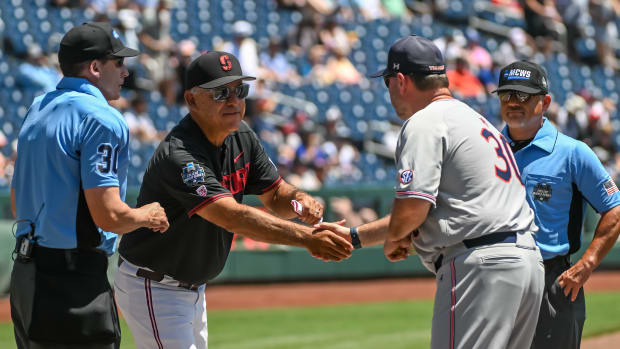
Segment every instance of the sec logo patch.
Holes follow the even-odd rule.
[[[404,170],[400,175],[400,180],[401,184],[408,184],[412,181],[413,177],[413,170]]]

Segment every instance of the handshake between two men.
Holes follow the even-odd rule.
[[[294,199],[291,203],[295,212],[299,215],[299,219],[308,224],[312,224],[315,229],[312,234],[316,241],[316,245],[313,246],[309,245],[305,246],[314,257],[326,261],[339,261],[350,257],[353,249],[358,249],[362,247],[362,240],[359,235],[356,227],[348,228],[343,225],[347,222],[344,220],[333,222],[323,222],[322,216],[323,206],[315,200],[310,199],[312,207],[320,207],[315,209],[303,209],[304,205]],[[390,215],[365,225],[364,228],[363,240],[364,246],[374,245],[384,243],[384,252],[387,259],[394,262],[406,259],[410,255],[414,253],[412,245],[411,234],[397,241],[386,240],[386,232],[389,225]]]

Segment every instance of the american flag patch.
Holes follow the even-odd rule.
[[[603,185],[608,195],[612,195],[614,193],[618,192],[619,190],[615,183],[614,183],[613,179],[610,179],[603,184]]]

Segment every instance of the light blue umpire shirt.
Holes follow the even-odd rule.
[[[560,133],[547,118],[543,118],[543,124],[530,144],[514,153],[515,159],[521,174],[522,181],[526,187],[527,199],[535,214],[535,223],[540,227],[535,237],[544,259],[549,259],[557,256],[571,254],[579,250],[581,242],[581,230],[587,201],[598,213],[603,213],[620,204],[620,193],[615,183],[592,150],[584,143]],[[501,131],[512,146],[507,126]]]
[[[121,199],[125,199],[129,154],[128,145],[129,135],[127,123],[119,112],[108,104],[100,90],[85,79],[65,77],[58,83],[56,90],[36,98],[28,111],[19,134],[17,156],[12,184],[15,191],[18,224],[16,236],[20,236],[30,231],[30,221],[35,223],[35,237],[39,245],[50,248],[68,249],[96,247],[111,255],[114,251],[118,234],[106,232],[95,226],[85,200],[83,189],[113,186],[119,187]]]

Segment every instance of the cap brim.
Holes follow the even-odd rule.
[[[381,70],[377,72],[374,74],[370,75],[371,78],[375,78],[380,77],[385,75],[389,75],[391,73],[387,68],[382,70]]]
[[[531,87],[520,85],[503,85],[494,91],[490,92],[493,93],[505,91],[518,91],[530,94],[536,94],[546,92],[546,91],[539,89]]]
[[[112,56],[119,57],[132,57],[137,56],[141,53],[139,51],[130,48],[124,47],[124,48],[112,54]]]
[[[222,86],[238,80],[253,80],[257,79],[255,77],[247,76],[225,76],[200,85],[198,85],[198,87],[205,88],[214,88]]]

